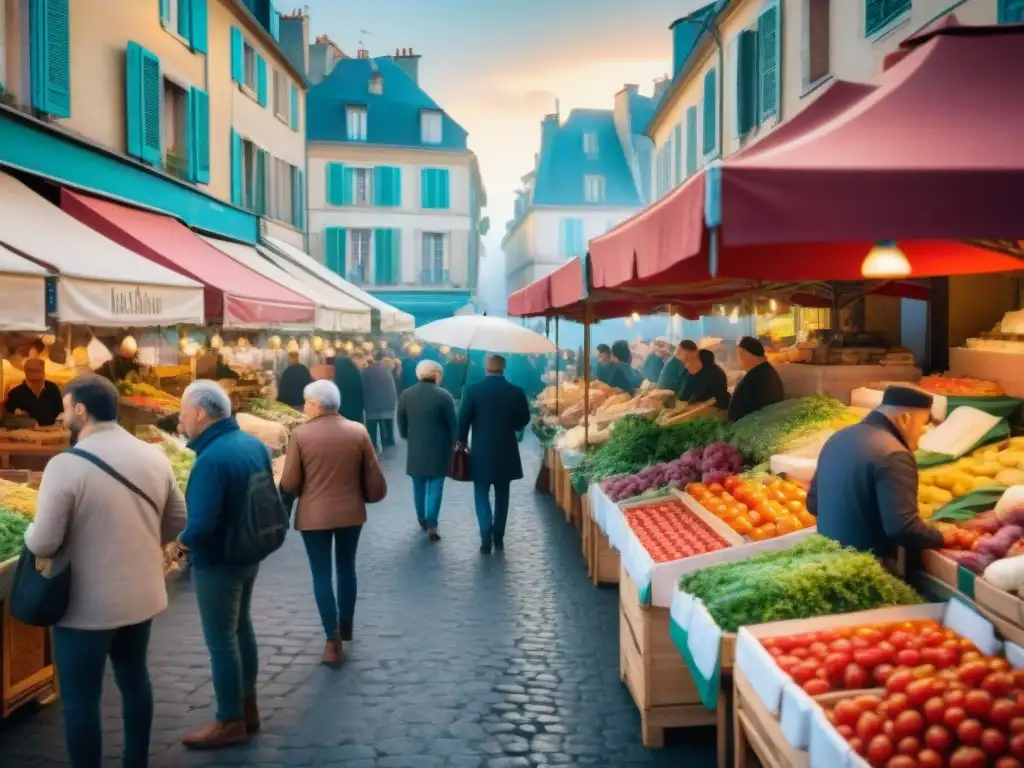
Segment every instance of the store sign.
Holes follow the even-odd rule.
[[[113,316],[148,316],[159,317],[163,311],[162,297],[150,290],[137,286],[133,289],[119,286],[110,286],[110,311]]]
[[[129,284],[61,277],[57,283],[59,319],[63,322],[112,327],[151,327],[181,324],[204,324],[204,307],[203,288],[197,287]]]

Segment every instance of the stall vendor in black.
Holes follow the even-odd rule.
[[[777,371],[767,360],[764,347],[760,341],[748,336],[739,340],[737,348],[737,357],[741,367],[745,372],[733,392],[728,412],[728,420],[732,422],[740,419],[767,406],[780,402],[784,399],[783,383]]]
[[[5,409],[8,414],[14,414],[21,410],[42,427],[54,426],[57,418],[63,411],[62,397],[58,386],[52,382],[46,381],[44,360],[34,358],[25,361],[24,366],[25,382],[10,389],[5,404]]]
[[[702,349],[695,355],[690,355],[687,360],[686,367],[690,375],[685,381],[679,398],[692,403],[700,403],[714,399],[716,408],[723,410],[728,409],[730,400],[727,376],[723,369],[715,363],[715,356],[713,352],[707,349]]]

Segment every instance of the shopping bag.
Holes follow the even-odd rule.
[[[457,442],[454,449],[449,468],[448,477],[454,480],[462,482],[468,482],[471,478],[471,458],[469,448],[461,442]]]
[[[47,574],[39,573],[35,556],[24,544],[16,568],[13,584],[8,601],[11,616],[23,624],[40,627],[49,627],[55,625],[65,614],[69,604],[71,581],[71,567],[69,563]]]

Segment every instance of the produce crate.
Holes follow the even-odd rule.
[[[546,465],[548,469],[548,480],[549,482],[548,491],[553,497],[556,496],[558,464],[558,451],[553,447],[549,447],[546,451]]]
[[[5,718],[24,705],[37,701],[44,703],[55,698],[57,691],[55,671],[49,634],[47,629],[27,626],[10,617],[8,605],[5,601],[0,607],[2,614],[0,618],[0,718]]]
[[[733,674],[734,693],[733,698],[733,755],[735,768],[747,768],[751,763],[752,756],[762,768],[809,768],[808,752],[792,747],[784,738],[780,722],[772,715],[762,702],[741,670],[735,670]]]
[[[620,583],[621,561],[619,552],[610,546],[608,538],[599,528],[591,517],[590,522],[590,553],[589,557],[591,578],[594,585],[609,584],[616,584]]]
[[[590,513],[589,492],[580,497],[580,516],[579,525],[581,537],[581,548],[586,569],[587,569],[588,577],[592,576],[592,556],[593,536],[595,525],[592,517]]]
[[[642,743],[649,748],[664,747],[665,729],[713,725],[718,721],[718,714],[703,707],[692,677],[669,637],[668,609],[643,607],[638,600],[639,590],[624,568],[620,575],[620,674],[640,711]]]
[[[927,550],[920,553],[920,571],[940,581],[953,589],[981,610],[995,615],[1014,626],[1024,631],[1024,601],[1015,594],[1003,591],[938,551]]]

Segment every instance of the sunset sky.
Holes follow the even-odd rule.
[[[491,232],[486,239],[487,257],[481,272],[481,295],[493,307],[504,307],[503,270],[500,242],[520,177],[531,168],[533,155],[539,147],[540,121],[559,99],[563,116],[573,107],[612,108],[614,94],[627,82],[640,84],[641,92],[650,94],[654,78],[667,74],[671,64],[671,36],[667,25],[690,10],[705,3],[692,0],[646,0],[631,5],[611,0],[514,0],[510,2],[481,2],[477,0],[377,0],[361,4],[332,0],[307,0],[312,35],[327,34],[349,55],[354,56],[361,38],[372,55],[385,55],[409,46],[422,55],[419,79],[425,90],[469,132],[469,144],[479,157],[487,190]],[[283,11],[290,10],[284,2],[278,3]]]

